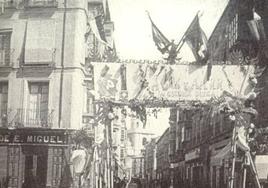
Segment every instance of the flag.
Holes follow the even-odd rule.
[[[268,58],[268,44],[266,40],[267,38],[263,23],[263,22],[260,16],[254,11],[253,14],[254,15],[253,20],[251,20],[247,21],[248,27],[249,25],[250,32],[254,39],[255,40],[259,43],[260,47],[260,54],[258,55]]]
[[[117,92],[117,84],[118,80],[116,78],[115,79],[111,73],[109,73],[110,68],[106,65],[105,65],[103,69],[101,71],[100,76],[97,82],[98,86],[98,92],[100,95],[100,97],[106,97],[110,98],[111,97],[115,97],[115,96]],[[120,75],[119,73],[118,76]]]
[[[105,35],[104,28],[104,22],[103,15],[99,15],[95,17],[96,24],[101,38],[103,41],[107,42]]]
[[[113,48],[108,47],[108,49],[107,47],[105,53],[106,59],[106,61],[109,62],[114,62],[118,59],[116,49],[114,41],[113,44]]]
[[[256,41],[262,41],[266,39],[266,34],[264,28],[263,23],[261,19],[255,19],[247,21],[247,23],[249,27],[250,31],[252,35]]]
[[[104,30],[103,23],[104,25],[103,20],[103,16],[101,15],[97,16],[93,18],[93,15],[90,15],[89,27],[90,25],[89,29],[85,35],[88,35],[88,33],[92,32],[97,39],[100,43],[111,48],[114,48],[112,47],[107,43]]]
[[[86,41],[90,34],[93,34],[93,45],[91,49],[89,49],[89,53],[88,56],[94,61],[100,61],[104,59],[106,55],[107,50],[109,49],[113,49],[107,42],[105,36],[103,25],[101,27],[102,21],[102,16],[98,16],[92,19],[93,15],[90,15],[91,18],[89,22],[89,26],[87,31],[85,34]],[[91,40],[90,42],[92,42]]]
[[[260,16],[254,11],[253,12],[253,19],[248,21],[247,22],[248,25],[251,33],[255,40],[259,41],[261,40],[265,40],[266,38],[266,36],[262,20]]]
[[[152,25],[152,33],[153,39],[158,50],[163,54],[167,52],[168,52],[168,48],[171,44],[170,42],[156,26],[152,20],[148,12],[148,16]]]
[[[185,34],[185,36],[184,40],[188,45],[191,49],[194,56],[197,61],[199,61],[206,60],[208,56],[207,43],[207,38],[204,32],[201,28],[199,22],[199,18],[197,14],[187,30]]]

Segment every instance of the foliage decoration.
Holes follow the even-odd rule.
[[[94,143],[94,135],[89,132],[86,128],[81,128],[83,129],[77,130],[75,131],[73,135],[72,133],[72,140],[76,146],[76,148],[80,148],[81,146],[87,149],[92,148],[92,147]]]

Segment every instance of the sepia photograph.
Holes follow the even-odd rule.
[[[0,0],[0,188],[268,188],[268,25],[268,0]]]

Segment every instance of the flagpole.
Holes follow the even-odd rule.
[[[231,175],[230,184],[229,188],[234,188],[234,185],[235,171],[236,155],[236,148],[237,150],[236,145],[236,128],[235,126],[233,130],[232,141],[232,158],[233,156],[232,162],[232,166]]]
[[[246,164],[247,166],[247,160],[246,162],[247,158],[246,160],[247,156],[245,152],[244,166],[243,169],[243,186],[241,187],[246,188],[246,181],[247,173],[247,169]]]

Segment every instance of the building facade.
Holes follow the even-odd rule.
[[[76,130],[86,126],[88,133],[93,134],[93,121],[95,108],[93,104],[94,98],[90,91],[93,87],[92,74],[89,63],[89,50],[94,42],[88,36],[90,24],[91,7],[98,4],[98,12],[106,12],[102,17],[107,23],[106,31],[111,39],[113,30],[113,23],[106,16],[108,7],[104,10],[102,1],[94,2],[86,0],[65,0],[37,1],[9,0],[0,2],[1,7],[0,16],[0,122],[1,131],[0,148],[2,154],[0,161],[1,165],[0,175],[1,179],[8,179],[8,187],[26,187],[32,182],[33,178],[43,187],[49,187],[70,186],[70,181],[63,179],[67,172],[71,150],[70,130]]]
[[[156,158],[156,150],[157,152],[156,144],[157,138],[153,138],[147,145],[146,143],[145,150],[145,157],[144,162],[145,168],[144,166],[145,172],[146,186],[151,188],[156,187],[156,166],[157,163]]]
[[[145,145],[154,137],[154,134],[149,131],[144,127],[143,128],[143,124],[139,118],[137,118],[136,113],[132,112],[130,116],[129,122],[130,126],[127,131],[127,137],[131,144],[133,153],[128,153],[129,156],[132,161],[132,177],[144,179],[145,176],[144,165]]]
[[[112,122],[113,130],[112,140],[113,142],[112,144],[113,148],[113,152],[115,156],[115,160],[116,170],[115,175],[121,179],[123,179],[126,174],[126,161],[125,159],[127,151],[126,152],[128,142],[127,141],[127,132],[126,121],[126,117],[123,113],[122,115],[122,109],[118,107],[117,106],[115,110],[114,108],[114,112],[116,116],[116,119]]]
[[[156,154],[156,175],[157,183],[158,187],[160,184],[161,188],[168,187],[171,185],[171,181],[172,179],[170,171],[170,166],[169,155],[170,151],[169,146],[170,132],[170,128],[167,128],[166,130],[158,140],[157,139],[156,145],[157,149]]]

